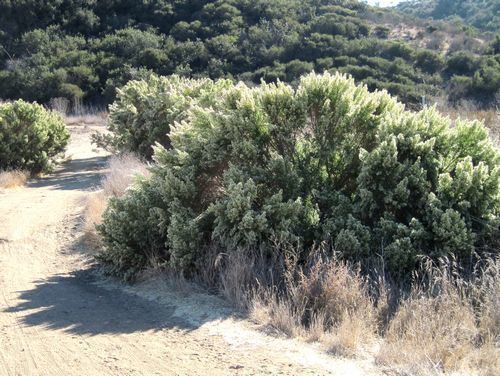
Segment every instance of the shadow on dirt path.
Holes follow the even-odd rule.
[[[13,312],[20,313],[27,310],[22,316],[22,323],[29,326],[42,326],[48,329],[61,329],[73,334],[85,335],[111,334],[141,332],[152,330],[157,331],[174,328],[185,330],[192,330],[196,328],[179,317],[174,317],[175,306],[167,306],[122,291],[118,289],[106,289],[94,284],[99,277],[95,269],[76,271],[68,275],[55,275],[45,280],[35,282],[36,287],[30,290],[20,292],[19,298],[21,302],[16,306],[6,309],[5,312]]]
[[[174,328],[185,331],[193,330],[207,322],[203,320],[194,324],[174,315],[176,309],[174,305],[161,304],[127,292],[107,282],[95,264],[91,263],[83,269],[63,268],[50,275],[31,281],[30,289],[15,291],[18,295],[16,305],[9,305],[3,312],[16,314],[23,325],[31,327],[40,327],[51,330],[62,330],[75,335],[125,334],[136,332],[157,331]],[[32,192],[44,192],[44,200],[49,195],[57,195],[63,200],[69,193],[73,197],[84,198],[97,187],[106,170],[108,159],[107,155],[86,157],[74,159],[58,167],[53,174],[30,181],[25,189]],[[62,227],[58,246],[61,253],[77,255],[89,259],[90,253],[79,237],[70,240],[66,239],[70,232],[78,229],[79,215],[73,215],[69,223]],[[51,203],[47,203],[45,210],[50,210]],[[72,200],[66,204],[71,211]]]
[[[65,164],[53,174],[46,177],[36,179],[27,184],[28,188],[44,188],[60,190],[78,190],[82,191],[91,190],[95,188],[103,174],[103,170],[106,166],[108,158],[107,156],[100,156],[96,157],[84,158],[73,160]]]
[[[4,312],[18,314],[22,323],[27,326],[39,326],[52,330],[61,330],[78,335],[123,334],[138,332],[157,331],[174,328],[186,331],[193,330],[202,325],[203,321],[196,326],[174,315],[176,307],[172,305],[164,305],[127,292],[108,283],[106,287],[100,286],[107,281],[99,271],[98,267],[94,265],[76,270],[70,268],[31,282],[32,289],[18,291],[17,304],[9,306]],[[60,166],[53,174],[31,181],[25,188],[34,192],[44,191],[48,194],[73,194],[84,197],[97,186],[104,175],[109,156],[93,156],[93,157],[74,159]],[[79,216],[73,216],[72,223],[61,232],[63,242],[59,245],[61,253],[78,255],[89,258],[89,250],[82,243],[81,238],[76,238],[68,243],[64,241],[64,233],[78,228]]]

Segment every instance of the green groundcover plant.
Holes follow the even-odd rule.
[[[7,170],[19,169],[29,171],[33,173],[47,172],[51,170],[53,158],[64,150],[69,139],[69,133],[61,116],[55,112],[46,110],[43,106],[35,103],[29,103],[22,100],[0,104],[0,169]]]
[[[490,141],[487,131],[480,122],[457,121],[453,126],[432,107],[417,113],[411,112],[385,92],[370,92],[343,74],[313,74],[302,76],[297,89],[283,83],[265,84],[252,88],[243,84],[223,85],[209,101],[199,101],[190,106],[180,120],[168,124],[168,145],[155,145],[153,177],[133,188],[125,197],[111,201],[99,230],[106,245],[99,257],[110,271],[127,279],[131,278],[153,259],[188,273],[203,267],[207,247],[217,247],[222,252],[257,252],[265,257],[275,257],[277,253],[293,249],[305,263],[312,245],[322,243],[346,259],[358,262],[365,267],[378,265],[397,278],[409,275],[423,256],[435,258],[451,255],[465,263],[475,255],[498,251],[499,175],[499,151]],[[180,90],[167,79],[163,90],[189,97],[189,90]],[[181,85],[196,88],[202,84],[196,80],[184,80]],[[127,85],[148,90],[143,81]],[[167,118],[159,114],[152,124]]]

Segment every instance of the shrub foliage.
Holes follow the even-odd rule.
[[[10,170],[15,169],[27,170],[34,173],[49,171],[52,167],[52,158],[65,149],[69,138],[69,133],[61,116],[54,112],[48,111],[40,105],[35,103],[31,104],[21,100],[13,102],[0,104],[0,169]]]
[[[432,107],[418,113],[410,112],[385,92],[370,92],[344,75],[321,74],[310,74],[302,77],[296,90],[285,83],[267,84],[252,88],[242,85],[226,86],[217,93],[216,104],[198,102],[188,109],[182,121],[170,124],[169,147],[155,146],[153,176],[149,184],[111,203],[99,230],[107,245],[100,257],[113,271],[127,277],[144,266],[151,252],[171,266],[187,272],[193,271],[203,260],[206,245],[216,246],[223,252],[257,252],[272,258],[282,249],[295,249],[300,260],[307,260],[307,251],[315,243],[322,242],[345,258],[366,266],[380,263],[395,276],[406,275],[415,268],[422,256],[435,258],[452,254],[465,262],[474,254],[498,249],[499,175],[499,151],[491,142],[483,125],[478,122],[457,122],[454,127]],[[202,84],[194,79],[181,84],[195,88]],[[179,89],[167,85],[164,90],[178,93]],[[149,238],[148,231],[154,231],[155,235]]]
[[[195,81],[176,76],[164,77],[151,75],[147,78],[139,81],[131,81],[121,89],[118,90],[116,101],[111,105],[108,125],[111,135],[95,135],[94,139],[98,144],[120,150],[137,153],[147,158],[151,157],[153,153],[152,145],[157,142],[168,148],[170,144],[169,135],[170,125],[183,120],[187,115],[189,109],[197,104],[208,106],[214,104],[219,92],[230,85],[230,81],[222,80],[215,82],[208,79],[202,79]]]

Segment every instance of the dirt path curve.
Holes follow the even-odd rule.
[[[73,158],[51,175],[31,182],[23,188],[0,191],[0,375],[189,375],[332,374],[337,375],[378,374],[370,362],[339,360],[322,353],[313,346],[294,341],[267,336],[255,330],[249,322],[235,318],[220,299],[200,293],[172,293],[159,278],[141,286],[127,287],[101,277],[91,265],[83,247],[78,240],[81,235],[81,215],[85,196],[98,184],[107,156],[92,149],[89,138],[93,127],[71,126],[72,140],[68,152]]]

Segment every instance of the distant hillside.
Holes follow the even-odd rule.
[[[301,74],[311,71],[339,71],[351,74],[357,81],[367,84],[370,89],[385,89],[413,108],[418,108],[423,98],[446,95],[453,103],[466,99],[488,105],[493,103],[500,86],[500,58],[491,37],[484,38],[454,26],[440,25],[441,29],[392,10],[376,8],[354,0],[191,0],[187,1],[83,0],[0,0],[0,98],[35,100],[45,104],[60,96],[76,103],[106,104],[113,101],[117,88],[133,78],[144,77],[152,72],[164,75],[176,74],[193,77],[229,78],[257,84],[262,80],[269,82],[280,80],[294,83]]]
[[[450,19],[456,17],[460,18],[465,23],[471,25],[479,29],[496,32],[500,31],[500,1],[496,0],[415,0],[400,3],[396,8],[403,12],[424,18],[432,18],[436,20]]]

